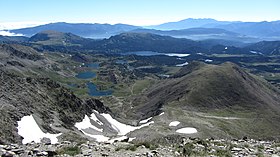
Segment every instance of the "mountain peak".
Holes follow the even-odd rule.
[[[84,39],[84,38],[78,36],[71,33],[65,33],[52,30],[45,30],[43,31],[38,33],[33,36],[28,40],[32,42],[37,42],[42,44],[53,45],[78,45],[87,41],[89,41],[88,39]]]
[[[134,113],[142,113],[142,115],[150,114],[154,113],[155,115],[159,111],[154,107],[159,107],[158,110],[164,105],[172,104],[179,100],[179,105],[183,108],[194,108],[201,111],[221,109],[225,110],[234,108],[238,108],[240,111],[245,110],[250,110],[255,111],[256,109],[261,112],[262,108],[273,112],[276,108],[279,113],[280,109],[276,107],[279,103],[280,99],[280,92],[276,90],[269,84],[263,80],[258,79],[234,63],[228,62],[218,65],[212,65],[199,62],[194,62],[183,68],[172,79],[164,81],[156,86],[147,91],[146,95],[148,102],[140,102],[138,109],[139,111]],[[135,103],[140,100],[136,99]],[[152,108],[156,111],[151,111]],[[148,117],[153,115],[147,115]]]
[[[188,18],[180,21],[174,22],[170,22],[154,26],[148,27],[151,28],[162,30],[175,30],[186,29],[190,28],[201,27],[208,24],[214,25],[212,24],[223,24],[228,23],[230,22],[218,21],[214,19],[208,18],[202,18],[196,19],[192,18]]]
[[[207,21],[216,22],[217,20],[210,18],[186,18],[188,19],[179,20],[182,21]]]

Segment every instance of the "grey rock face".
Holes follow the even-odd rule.
[[[41,139],[41,143],[43,143],[47,145],[50,145],[51,144],[51,140],[49,138],[45,138],[45,137]]]

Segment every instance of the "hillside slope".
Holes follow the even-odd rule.
[[[122,33],[122,34],[110,37],[109,39],[105,39],[89,46],[98,51],[108,52],[115,53],[131,52],[138,51],[150,51],[166,53],[170,52],[187,53],[194,53],[196,52],[207,51],[200,47],[199,42],[194,41],[186,39],[181,39],[175,38],[168,36],[163,36],[154,34],[146,33]]]
[[[195,62],[183,68],[171,78],[163,80],[162,82],[151,87],[143,94],[135,98],[133,102],[134,108],[127,112],[130,117],[136,117],[143,119],[157,115],[163,112],[167,113],[160,119],[172,120],[181,120],[182,123],[197,127],[201,132],[195,136],[208,137],[238,137],[247,136],[257,138],[280,137],[279,131],[280,109],[280,92],[267,82],[248,73],[236,65],[231,63],[226,63],[219,65],[209,65]]]
[[[41,32],[40,32],[36,34],[29,39],[30,42],[33,42],[45,45],[53,45],[70,46],[81,46],[92,41],[92,40],[80,37],[71,33],[65,33],[54,31],[49,30]]]
[[[251,51],[255,51],[257,53],[261,53],[265,55],[279,55],[280,53],[280,41],[264,41],[260,42],[257,43],[253,44],[252,44],[246,47],[245,48]]]

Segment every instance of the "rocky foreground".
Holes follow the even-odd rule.
[[[88,142],[83,144],[77,143],[72,143],[67,141],[61,142],[57,144],[50,144],[49,142],[39,143],[31,143],[23,145],[12,144],[8,145],[0,145],[0,155],[3,157],[23,157],[46,156],[75,156],[79,157],[86,156],[95,156],[93,157],[101,156],[105,157],[109,156],[116,157],[161,157],[184,156],[254,156],[273,156],[275,157],[280,156],[280,143],[272,141],[267,141],[247,139],[237,140],[219,140],[207,139],[203,140],[199,139],[184,139],[181,143],[168,146],[163,146],[146,142],[140,143],[117,142],[113,143],[104,143]]]

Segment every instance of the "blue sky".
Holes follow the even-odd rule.
[[[280,0],[0,0],[0,23],[8,23],[19,22],[23,23],[30,22],[70,22],[107,23],[113,24],[118,23],[122,23],[138,25],[150,25],[164,23],[162,22],[176,21],[188,18],[213,18],[218,20],[241,21],[266,21],[280,20]]]

